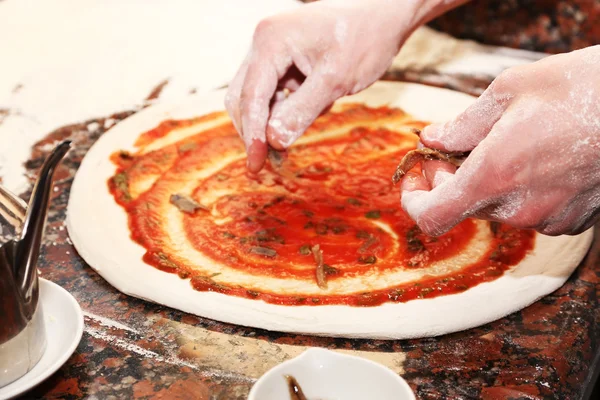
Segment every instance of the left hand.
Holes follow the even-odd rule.
[[[295,11],[272,16],[264,20],[257,26],[249,54],[232,81],[225,99],[225,105],[235,126],[246,146],[248,171],[256,173],[263,167],[270,146],[277,150],[285,150],[300,137],[319,115],[340,97],[358,92],[369,86],[381,76],[390,65],[404,41],[419,26],[440,14],[468,0],[322,0],[301,6]]]
[[[577,234],[591,227],[596,220],[600,209],[600,45],[566,54],[551,56],[535,63],[510,69],[501,74],[471,107],[453,121],[426,127],[420,137],[425,146],[450,152],[459,151],[473,151],[458,170],[449,164],[437,161],[424,162],[423,175],[410,172],[404,178],[402,184],[402,206],[426,234],[441,235],[466,218],[472,217],[506,223],[519,228],[531,228],[548,235]]]

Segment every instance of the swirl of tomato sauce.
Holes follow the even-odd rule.
[[[245,172],[245,159],[232,161],[197,183],[191,195],[192,199],[212,198],[212,215],[200,211],[182,215],[187,245],[234,270],[258,276],[315,281],[316,262],[311,249],[317,245],[323,253],[328,281],[404,269],[425,270],[434,263],[445,260],[465,251],[479,229],[474,220],[466,220],[444,235],[435,238],[424,235],[399,206],[399,196],[389,180],[401,155],[414,147],[414,141],[389,129],[359,126],[340,136],[292,147],[283,171],[269,164],[259,174],[250,176]],[[152,152],[113,157],[119,169],[108,185],[116,200],[128,213],[132,238],[148,250],[143,260],[154,266],[190,279],[195,290],[212,291],[286,305],[344,304],[358,306],[371,306],[389,302],[399,302],[460,292],[483,282],[495,279],[523,259],[534,243],[534,232],[496,224],[489,226],[493,233],[486,255],[453,273],[390,285],[383,289],[351,293],[315,295],[289,294],[228,284],[198,273],[195,269],[178,263],[161,249],[161,232],[152,221],[160,216],[153,214],[148,202],[156,185],[136,199],[128,198],[125,182],[150,173],[158,176],[166,171],[191,168],[195,156],[199,164],[207,157],[218,160],[229,142],[238,146],[239,139],[230,123],[186,140],[185,147],[175,144]],[[179,126],[191,126],[190,121],[171,121],[156,132],[143,136],[145,144],[164,137]],[[330,125],[345,123],[342,113],[330,113]],[[372,113],[387,117],[396,114],[383,106]],[[352,116],[369,116],[359,106]],[[314,125],[322,129],[328,125],[319,120]],[[207,152],[211,145],[217,150]]]

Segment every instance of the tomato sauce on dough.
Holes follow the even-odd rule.
[[[111,157],[118,169],[107,185],[115,199],[127,212],[132,239],[146,248],[145,263],[190,279],[194,290],[211,291],[283,305],[326,305],[374,306],[389,302],[401,302],[462,292],[481,283],[496,279],[521,261],[533,247],[536,233],[495,223],[485,224],[487,247],[481,256],[448,273],[424,276],[409,282],[387,282],[384,287],[366,290],[293,292],[232,282],[225,277],[237,272],[248,276],[316,283],[319,267],[327,283],[333,285],[353,279],[369,280],[388,276],[398,270],[423,271],[465,252],[481,230],[482,223],[468,218],[441,237],[429,237],[422,232],[400,207],[399,189],[390,182],[396,165],[406,152],[416,147],[417,139],[410,130],[426,126],[424,122],[413,120],[400,109],[385,107],[371,108],[355,104],[319,117],[297,144],[291,147],[280,166],[269,162],[259,174],[251,175],[246,170],[243,146],[230,121],[218,113],[187,121],[168,121],[139,137],[137,153],[117,152]],[[196,252],[211,263],[190,265],[188,254]],[[227,266],[227,273],[207,272],[212,262]],[[177,211],[177,225],[164,210]],[[321,266],[315,255],[315,245],[321,253]],[[183,242],[171,243],[176,235]],[[199,129],[192,134],[187,131],[195,126]],[[176,228],[177,235],[166,232]],[[214,123],[220,117],[223,123]]]

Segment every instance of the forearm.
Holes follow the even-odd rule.
[[[425,24],[439,16],[472,0],[408,0],[413,6],[414,13],[416,18],[415,23],[418,26]]]
[[[349,8],[358,10],[362,13],[364,17],[377,24],[386,27],[388,33],[394,36],[400,47],[412,32],[421,26],[452,9],[471,1],[469,0],[322,0],[318,3],[324,3],[333,5],[337,7]]]
[[[399,37],[402,44],[414,30],[449,11],[466,3],[472,0],[393,0],[395,4],[395,11],[398,16],[410,17],[407,23],[408,27],[405,32],[403,37]]]

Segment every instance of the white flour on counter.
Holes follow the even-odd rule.
[[[268,15],[297,7],[299,3],[294,0],[254,0],[249,7],[247,0],[212,1],[208,0],[5,0],[0,2],[0,113],[0,175],[6,187],[19,194],[28,188],[23,163],[29,158],[32,145],[56,128],[140,106],[158,84],[169,79],[159,98],[172,100],[187,95],[191,90],[204,91],[224,85],[234,74],[246,53],[256,24]]]

